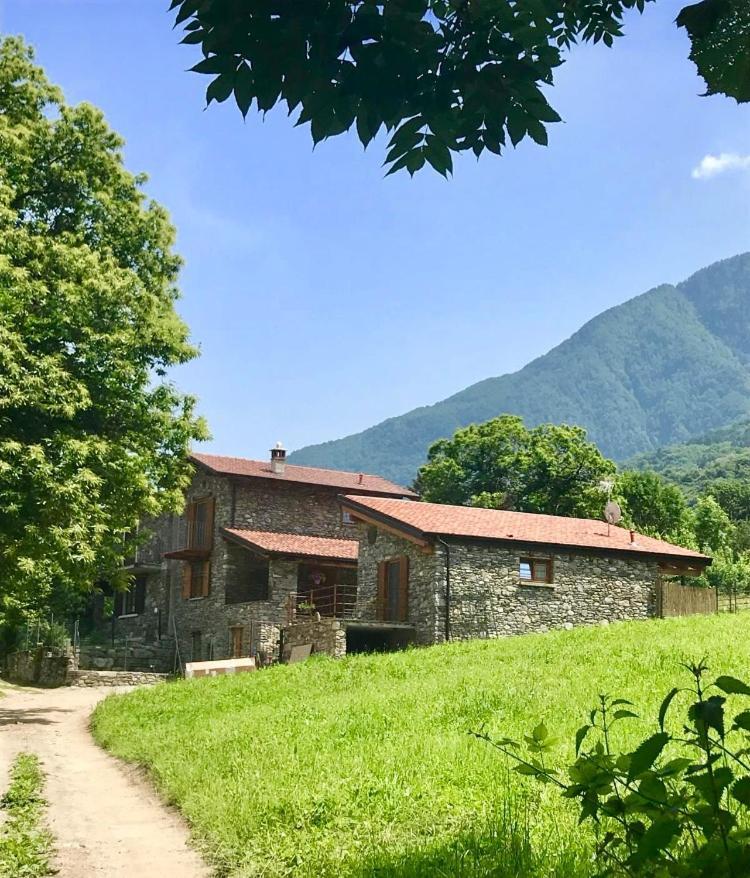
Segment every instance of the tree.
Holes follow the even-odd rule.
[[[552,84],[565,50],[578,41],[612,43],[622,35],[623,16],[628,9],[643,11],[648,0],[313,0],[291,3],[268,0],[173,0],[177,24],[185,25],[184,43],[199,45],[205,57],[190,69],[212,77],[206,95],[208,103],[234,98],[244,116],[253,104],[263,114],[282,101],[290,114],[300,108],[297,124],[309,124],[314,142],[341,134],[354,126],[365,147],[383,127],[391,134],[386,162],[390,173],[405,168],[411,175],[427,164],[445,176],[452,170],[452,153],[470,150],[479,157],[486,149],[496,154],[528,137],[543,145],[547,144],[547,125],[561,120],[541,89]],[[724,93],[744,102],[750,100],[750,8],[745,0],[703,0],[682,10],[677,20],[693,40],[691,56],[711,93]]]
[[[683,540],[689,528],[689,516],[685,496],[679,487],[668,483],[656,473],[649,471],[625,471],[618,475],[615,486],[615,496],[622,506],[627,522],[640,532],[668,539]]]
[[[730,548],[734,538],[734,527],[727,514],[712,496],[703,496],[697,502],[694,514],[694,527],[696,539],[701,550],[716,553],[727,552]]]
[[[146,177],[130,175],[122,165],[122,140],[107,127],[101,113],[90,105],[69,106],[33,61],[33,53],[18,38],[1,41],[0,45],[0,620],[42,603],[52,589],[83,588],[122,563],[122,536],[141,517],[179,508],[190,470],[186,454],[191,440],[205,437],[205,426],[194,415],[194,399],[180,394],[164,379],[168,367],[190,360],[197,353],[188,341],[188,331],[174,310],[180,261],[172,251],[174,231],[164,210],[141,192]]]
[[[429,448],[428,461],[419,471],[416,487],[425,501],[470,505],[567,516],[600,516],[606,497],[599,483],[616,472],[614,463],[604,458],[595,445],[586,439],[586,432],[580,427],[546,424],[528,430],[519,416],[503,415],[488,422],[459,429],[452,438],[440,440]]]

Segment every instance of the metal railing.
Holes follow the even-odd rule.
[[[357,618],[357,585],[334,584],[311,589],[305,592],[292,593],[288,596],[287,611],[287,621],[290,623],[300,618],[313,617],[318,614],[322,617],[341,619],[352,619]]]
[[[378,599],[364,603],[357,601],[357,586],[336,584],[311,589],[305,592],[291,593],[287,600],[287,624],[303,618],[314,618],[316,614],[323,618],[400,623],[408,624],[408,614],[405,609],[402,613],[388,603]]]

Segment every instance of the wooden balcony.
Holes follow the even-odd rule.
[[[186,525],[183,545],[174,550],[164,553],[165,558],[190,561],[195,560],[206,560],[210,555],[213,547],[214,531],[214,502],[212,497],[190,503],[186,511]]]

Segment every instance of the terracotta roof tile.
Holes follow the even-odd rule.
[[[286,464],[284,474],[272,472],[270,461],[261,461],[195,452],[191,455],[191,459],[217,474],[268,479],[275,481],[331,487],[340,490],[349,492],[353,491],[416,498],[416,494],[408,489],[375,475],[308,467]]]
[[[264,553],[289,555],[347,561],[356,561],[358,557],[358,540],[340,539],[272,532],[257,531],[231,528],[223,528],[222,533],[227,537]]]
[[[461,537],[597,549],[638,554],[671,556],[711,563],[709,558],[699,553],[645,535],[635,534],[633,542],[629,530],[615,526],[608,527],[603,521],[438,504],[423,502],[406,502],[388,498],[350,496],[341,498],[349,509],[360,508],[365,514],[369,511],[386,518],[396,525],[400,523],[425,535]]]

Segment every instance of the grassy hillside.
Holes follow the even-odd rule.
[[[628,468],[656,471],[670,481],[681,486],[690,497],[696,497],[713,481],[726,478],[750,481],[750,420],[744,420],[736,424],[713,431],[684,443],[665,446],[653,452],[638,455],[625,462],[624,466]]]
[[[709,266],[678,286],[664,285],[593,318],[568,340],[514,374],[487,379],[437,403],[388,420],[358,434],[296,451],[290,458],[295,463],[377,472],[401,482],[410,482],[433,440],[451,435],[458,427],[506,413],[522,415],[529,426],[544,422],[566,422],[585,426],[605,454],[619,460],[670,443],[684,440],[732,422],[750,413],[750,253]]]
[[[186,681],[109,698],[96,709],[92,723],[96,739],[115,754],[148,767],[166,796],[183,810],[209,857],[223,876],[389,878],[585,876],[591,840],[588,828],[577,828],[573,808],[552,790],[535,786],[508,771],[502,757],[466,733],[483,725],[496,734],[520,735],[541,718],[563,738],[554,758],[561,763],[572,758],[574,735],[601,691],[633,700],[644,714],[654,718],[662,697],[672,686],[686,682],[678,662],[708,656],[713,671],[750,677],[750,615],[630,623],[490,641],[473,641],[379,656],[355,656],[338,662],[323,658],[245,676]],[[634,742],[644,737],[645,723],[631,719],[620,734]]]

